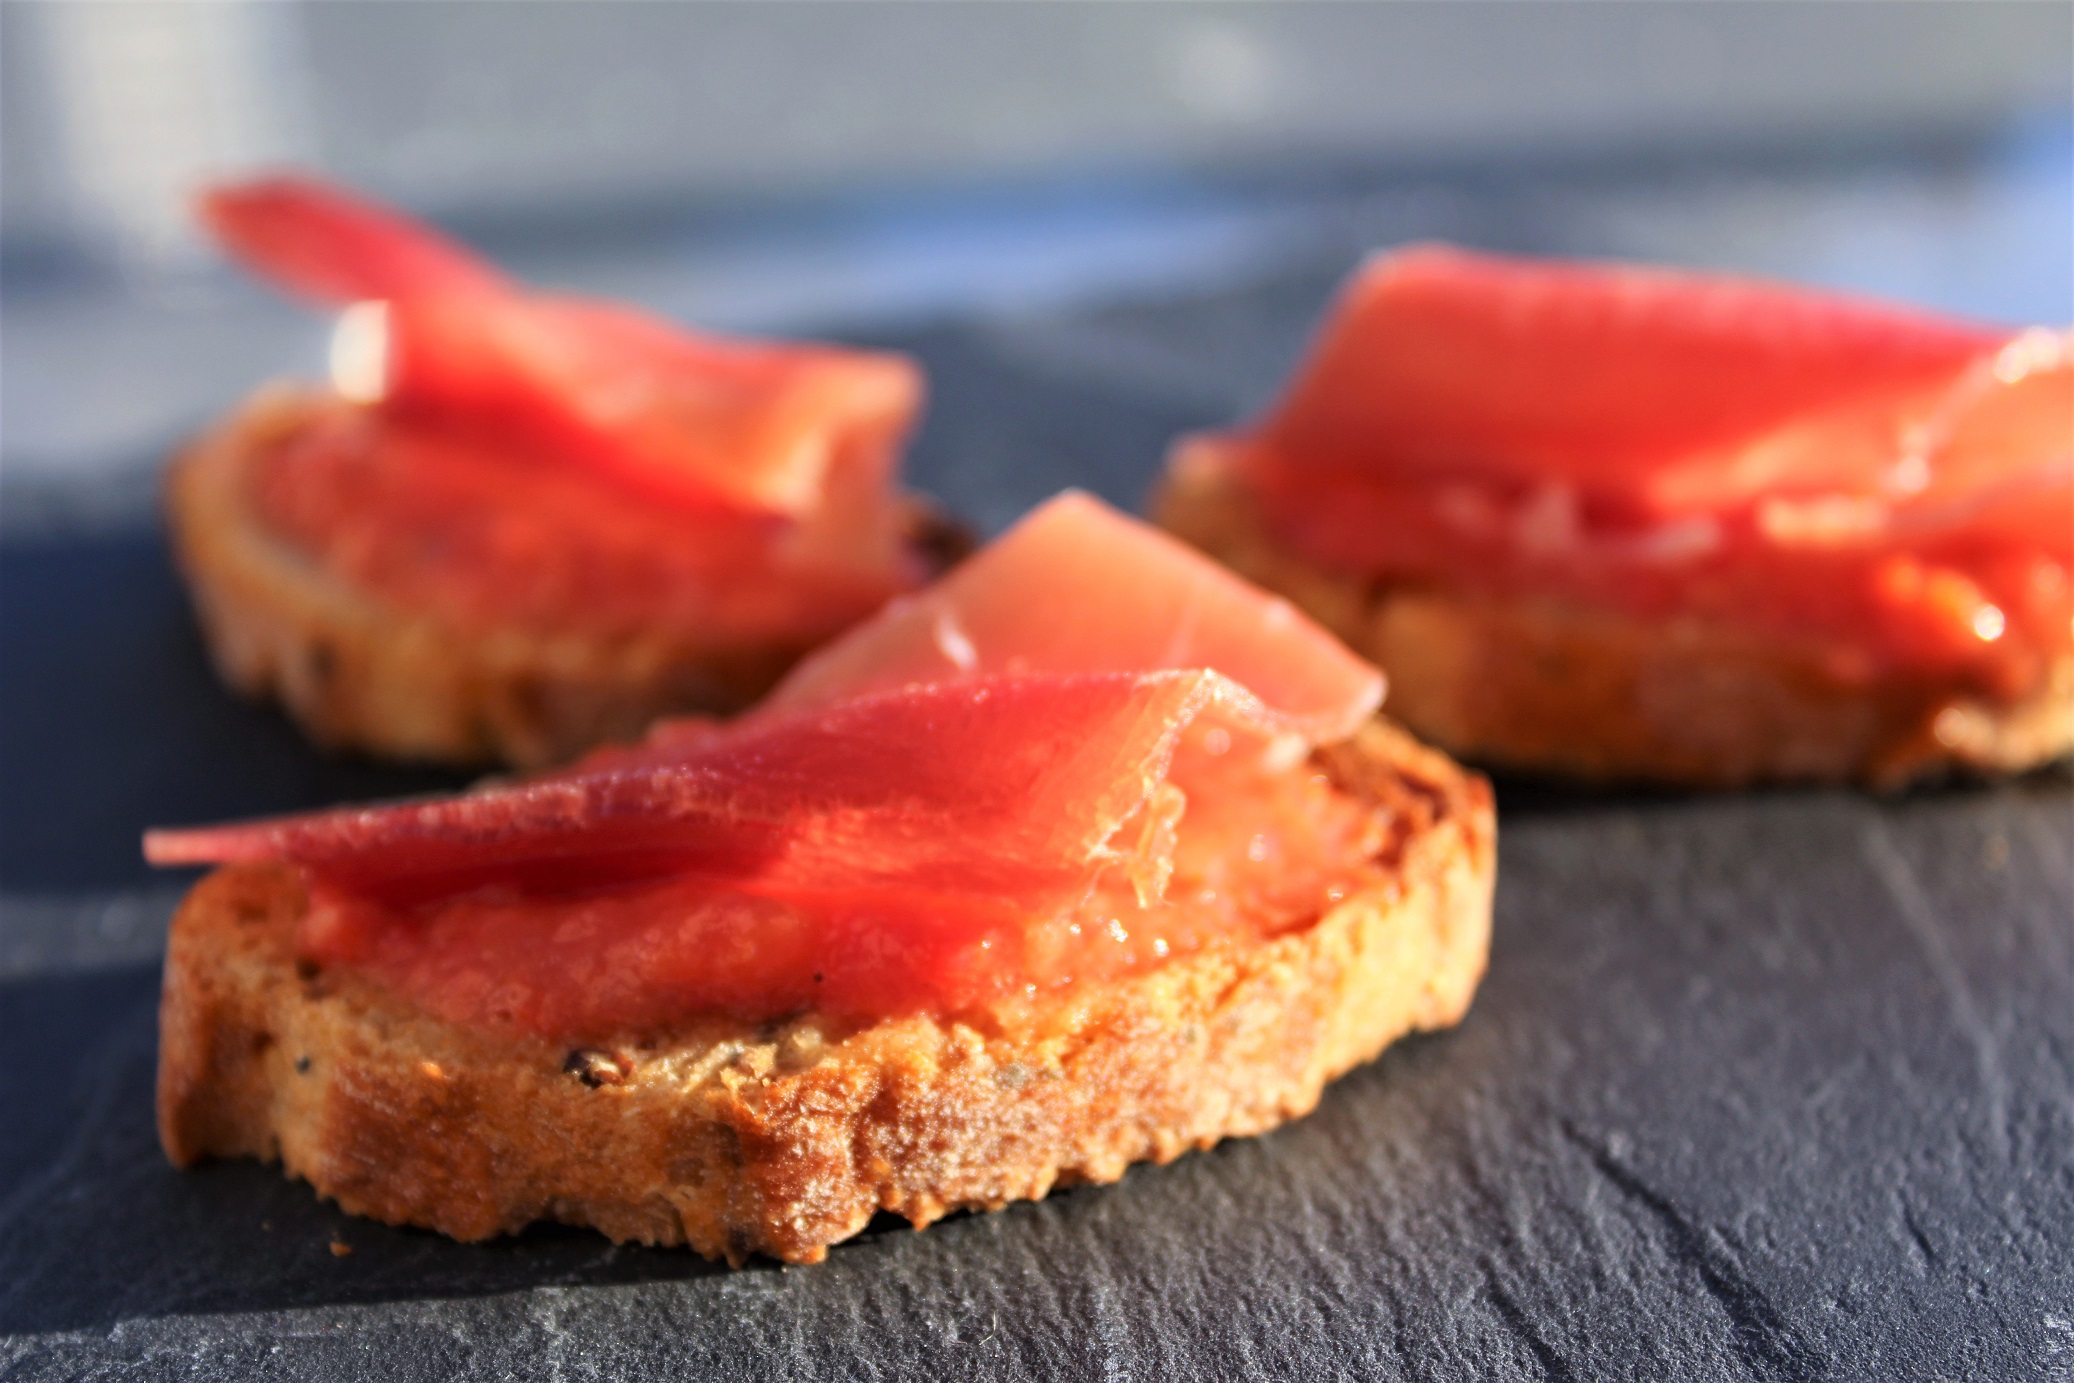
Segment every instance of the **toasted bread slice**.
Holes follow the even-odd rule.
[[[609,640],[518,628],[463,634],[428,612],[405,610],[354,587],[266,529],[251,503],[250,468],[329,400],[321,392],[269,388],[190,446],[171,467],[166,493],[170,530],[214,661],[225,681],[252,696],[276,698],[320,744],[410,759],[532,768],[560,762],[596,744],[634,738],[663,714],[736,711],[754,701],[813,645],[791,637],[750,644],[659,633]],[[910,501],[909,542],[934,572],[970,548],[964,533],[921,501]]]
[[[1252,581],[1289,598],[1389,674],[1391,713],[1420,735],[1471,761],[1601,781],[1647,781],[1725,788],[1763,782],[1856,782],[1887,788],[1941,772],[2008,773],[2038,766],[2074,750],[2074,656],[2057,660],[2035,693],[2009,704],[1990,703],[1936,678],[1895,677],[1867,685],[1841,682],[1828,670],[1822,647],[1789,643],[1703,620],[1652,621],[1552,598],[1500,598],[1380,582],[1322,569],[1274,540],[1239,482],[1210,458],[1183,453],[1170,468],[1155,504],[1155,521]]]
[[[223,867],[198,885],[175,915],[165,973],[158,1097],[161,1140],[175,1164],[213,1155],[273,1158],[349,1211],[478,1241],[544,1219],[594,1226],[616,1240],[691,1247],[738,1264],[753,1253],[810,1263],[886,1209],[924,1226],[949,1212],[1044,1196],[1054,1185],[1118,1180],[1129,1165],[1267,1129],[1311,1110],[1324,1084],[1409,1031],[1450,1026],[1463,1016],[1486,962],[1496,849],[1489,785],[1385,723],[1373,722],[1357,739],[1321,752],[1326,769],[1388,821],[1384,883],[1322,909],[1318,920],[1264,942],[1207,949],[1144,974],[948,1018],[914,1015],[857,1026],[808,1013],[758,1027],[707,1019],[672,1033],[577,1050],[537,1038],[511,1039],[433,1018],[352,973],[299,968],[291,937],[306,901],[296,874],[275,864]]]

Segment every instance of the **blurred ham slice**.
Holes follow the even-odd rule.
[[[1907,309],[1754,280],[1635,266],[1506,258],[1429,245],[1377,256],[1348,285],[1285,399],[1255,434],[1281,466],[1561,484],[1657,517],[1731,506],[1779,485],[1874,492],[1900,457],[1899,427],[1911,412],[1927,411],[1968,368],[1992,359],[2015,334]],[[1793,428],[1807,434],[1768,456],[1752,449]]]
[[[586,465],[666,501],[801,521],[833,502],[882,510],[895,456],[922,402],[921,372],[904,357],[815,346],[724,341],[615,304],[530,293],[465,248],[423,226],[311,179],[283,176],[212,188],[199,199],[202,218],[223,246],[249,267],[291,291],[332,307],[379,301],[379,335],[361,350],[381,360],[375,392],[386,409],[435,417]],[[838,523],[829,529],[878,531],[885,523]]]

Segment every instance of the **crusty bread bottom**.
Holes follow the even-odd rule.
[[[1131,1163],[1262,1131],[1312,1109],[1324,1084],[1409,1031],[1450,1026],[1463,1016],[1486,962],[1496,852],[1489,786],[1383,722],[1330,753],[1339,781],[1389,815],[1388,882],[1334,905],[1317,921],[1263,943],[1205,950],[1145,974],[948,1019],[918,1015],[847,1027],[810,1014],[759,1026],[708,1020],[669,1036],[575,1051],[541,1039],[512,1040],[434,1019],[355,975],[298,968],[291,939],[305,900],[296,875],[279,866],[228,866],[199,883],[175,916],[165,971],[158,1094],[161,1141],[177,1165],[210,1155],[274,1157],[348,1211],[477,1241],[543,1219],[594,1226],[616,1240],[687,1245],[737,1264],[753,1253],[810,1263],[886,1209],[923,1226],[951,1211],[1044,1196],[1054,1185],[1117,1180]]]
[[[788,637],[752,644],[692,640],[660,633],[609,640],[515,628],[463,634],[431,614],[401,610],[344,582],[264,527],[250,502],[252,465],[322,408],[338,406],[326,394],[273,386],[192,444],[169,471],[166,497],[170,530],[213,659],[226,682],[255,697],[274,697],[318,743],[399,758],[531,768],[561,762],[596,744],[633,739],[665,714],[734,712],[756,700],[814,643]],[[957,529],[918,501],[909,514],[913,544],[940,568],[965,546]]]
[[[1386,671],[1391,713],[1423,737],[1471,761],[1604,781],[1636,780],[1721,788],[1763,782],[1855,781],[1886,788],[1940,772],[2005,773],[2035,767],[2074,750],[2074,656],[2059,659],[2036,694],[2012,704],[1992,704],[1938,680],[1894,678],[1871,686],[1842,684],[1825,671],[1820,652],[1699,620],[1650,621],[1554,599],[1474,596],[1386,583],[1323,570],[1274,541],[1239,482],[1210,453],[1182,451],[1154,504],[1159,524],[1261,586],[1282,593]]]

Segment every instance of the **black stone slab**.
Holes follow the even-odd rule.
[[[1001,1214],[871,1233],[816,1268],[718,1271],[685,1254],[619,1249],[569,1230],[476,1247],[355,1221],[251,1163],[175,1173],[156,1155],[149,1115],[156,974],[142,966],[35,977],[0,986],[0,1148],[0,1356],[19,1377],[63,1377],[121,1364],[158,1376],[485,1377],[715,1370],[731,1377],[836,1378],[968,1371],[1006,1377],[1353,1376],[1424,1378],[2049,1378],[2067,1357],[2074,1256],[2074,821],[2066,782],[1879,802],[1839,793],[1591,805],[1507,820],[1495,962],[1473,1014],[1458,1032],[1408,1042],[1333,1087],[1317,1114],[1282,1131]]]
[[[0,943],[0,1108],[0,1374],[16,1378],[952,1378],[1888,1379],[2068,1377],[2074,1368],[2074,783],[2057,771],[1997,787],[1874,798],[1840,791],[1637,797],[1504,782],[1495,959],[1473,1011],[1458,1031],[1407,1041],[1330,1089],[1317,1113],[1285,1129],[1034,1204],[912,1231],[878,1225],[816,1267],[718,1270],[687,1254],[615,1248],[586,1233],[550,1229],[479,1247],[351,1219],[254,1163],[174,1172],[157,1153],[150,1118],[156,984],[148,937],[102,935],[113,906],[165,906],[132,852],[141,826],[418,789],[447,780],[309,752],[275,713],[230,698],[210,680],[156,532],[143,528],[0,543]],[[1076,336],[980,325],[913,334],[934,378],[935,410],[914,462],[918,477],[991,528],[1068,481],[1128,503],[1141,496],[1171,432],[1213,420],[1230,402],[1075,350]],[[1268,362],[1292,350],[1324,279],[1294,277],[1250,300]],[[1186,334],[1206,308],[1127,312],[1111,333]]]

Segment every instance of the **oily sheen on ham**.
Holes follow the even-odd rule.
[[[1504,596],[1569,597],[1659,620],[1686,614],[1828,649],[1838,678],[1872,680],[1899,668],[1951,673],[1996,698],[2020,696],[2066,646],[2074,589],[2074,364],[2063,331],[2010,331],[1761,282],[1631,267],[1508,260],[1437,247],[1377,257],[1351,284],[1284,402],[1248,431],[1191,440],[1179,461],[1241,476],[1268,522],[1291,548],[1330,571]]]
[[[1285,607],[1092,501],[1073,496],[1048,506],[970,567],[930,617],[951,610],[981,636],[948,677],[930,681],[905,660],[910,628],[895,615],[851,634],[806,692],[731,726],[692,721],[664,727],[643,747],[602,752],[570,772],[450,799],[149,836],[146,850],[160,864],[283,858],[303,867],[313,896],[300,943],[315,961],[360,966],[446,1018],[576,1037],[664,1025],[704,1012],[763,1018],[809,1006],[836,1013],[953,1008],[1137,969],[1220,941],[1300,924],[1370,876],[1377,823],[1307,760],[1314,739],[1342,737],[1375,709],[1381,679]],[[1221,629],[1197,635],[1221,651],[1218,669],[1172,667],[1161,655],[1200,651],[1163,622],[1128,625],[1113,619],[1079,668],[1041,627],[1024,646],[983,614],[1024,578],[1033,534],[1098,558],[1098,572],[1150,592],[1204,586],[1184,603]],[[1257,697],[1242,682],[1274,680],[1278,699]],[[1156,621],[1170,611],[1156,599],[1142,607]]]

